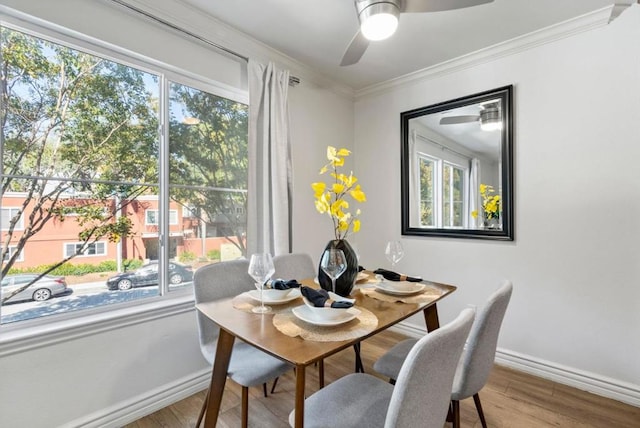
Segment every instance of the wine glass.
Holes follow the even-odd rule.
[[[271,307],[264,305],[263,294],[263,289],[266,282],[275,272],[272,256],[268,253],[258,253],[251,256],[248,272],[251,277],[256,281],[255,286],[260,292],[260,306],[252,308],[252,312],[259,313],[267,313],[271,311]]]
[[[385,255],[387,259],[391,262],[392,268],[403,258],[404,254],[404,250],[402,245],[400,241],[390,241],[386,243],[385,251]]]
[[[332,284],[332,292],[335,293],[335,287],[336,279],[344,273],[347,267],[346,258],[342,250],[334,248],[329,248],[323,254],[321,260],[321,267],[325,274],[331,278]]]

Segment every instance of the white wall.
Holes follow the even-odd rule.
[[[609,394],[620,392],[618,398],[640,405],[640,224],[640,179],[638,164],[640,154],[640,8],[636,4],[609,26],[601,27],[506,56],[502,55],[447,73],[435,73],[359,93],[355,105],[355,138],[356,172],[368,196],[358,240],[365,265],[370,268],[387,265],[382,249],[386,240],[401,238],[407,252],[397,269],[460,287],[439,306],[442,320],[449,320],[469,303],[480,305],[504,277],[513,280],[515,289],[498,344],[505,362],[568,382]],[[515,242],[509,242],[400,236],[400,112],[510,84],[515,84]],[[413,318],[414,325],[423,327],[423,319]]]
[[[325,215],[321,215],[316,211],[314,194],[310,183],[327,180],[327,175],[319,175],[319,169],[327,163],[326,148],[329,145],[339,148],[353,149],[354,136],[353,131],[353,102],[337,95],[331,96],[321,89],[298,87],[290,91],[291,111],[291,128],[294,177],[293,226],[293,251],[309,253],[317,263],[326,244],[333,236],[333,226],[331,220]],[[345,168],[353,168],[355,154],[345,161]],[[299,103],[306,108],[292,108]]]
[[[17,349],[0,345],[0,427],[48,428],[62,426],[120,426],[142,415],[205,387],[209,372],[199,350],[195,314],[188,304],[183,308],[140,323],[122,324],[103,329],[89,327],[80,337],[53,344],[43,344]],[[316,174],[324,158],[326,144],[350,146],[353,141],[353,100],[350,92],[325,80],[304,67],[221,24],[217,24],[195,11],[186,9],[169,14],[170,0],[147,2],[157,15],[161,16],[241,53],[264,62],[271,60],[289,69],[303,81],[300,85],[290,89],[290,103],[295,186],[294,213],[296,217],[294,249],[311,253],[324,247],[328,235],[315,230],[312,224],[323,219],[314,210],[310,182],[317,180]],[[4,5],[162,61],[213,77],[230,86],[243,87],[247,79],[237,60],[218,56],[209,49],[167,34],[155,24],[148,24],[103,1],[95,0],[4,0]],[[7,334],[0,326],[0,335]]]

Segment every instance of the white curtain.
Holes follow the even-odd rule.
[[[257,252],[268,252],[274,255],[291,252],[291,214],[292,172],[289,130],[288,95],[289,81],[289,71],[277,69],[272,62],[266,65],[249,60],[248,69],[249,91],[249,129],[248,152],[249,167],[248,182],[247,251],[247,256]]]
[[[470,162],[469,187],[469,199],[468,203],[469,209],[469,227],[472,229],[477,229],[483,217],[480,200],[479,187],[480,162],[477,158],[473,158]],[[476,210],[478,211],[478,218],[472,218],[471,213]]]
[[[409,189],[409,223],[410,227],[421,227],[420,220],[421,207],[420,186],[420,159],[418,155],[417,144],[417,133],[415,129],[411,131],[409,145],[409,178],[410,182]]]

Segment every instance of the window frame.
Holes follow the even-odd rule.
[[[145,209],[145,226],[158,226],[161,222],[149,222],[148,214],[154,211],[158,220],[160,217],[160,209]],[[179,224],[178,210],[170,209],[169,212],[169,225],[174,226]]]
[[[9,213],[8,220],[12,219],[15,215],[16,214],[11,214],[12,210],[18,211],[22,208],[18,207],[9,206],[7,207],[1,207],[0,212],[4,213],[5,211],[9,211]],[[15,226],[14,230],[19,231],[24,230],[24,213],[21,213],[18,221]],[[3,222],[1,227],[1,231],[5,231],[9,230],[9,229],[5,227],[4,222]]]
[[[8,245],[8,250],[9,250],[6,255],[8,259],[9,258],[14,254],[17,247],[16,245]],[[15,261],[18,262],[24,262],[25,260],[24,255],[24,251],[21,250],[17,257]]]
[[[444,188],[444,171],[445,167],[449,167],[461,170],[463,179],[462,204],[462,212],[467,212],[469,189],[469,167],[437,156],[431,153],[421,151],[417,153],[418,162],[428,161],[434,163],[434,171],[432,195],[433,195],[433,213],[434,225],[428,225],[422,224],[421,215],[421,208],[422,202],[421,191],[421,187],[417,190],[419,202],[416,208],[418,210],[417,217],[420,223],[420,227],[438,229],[443,227],[444,221],[444,199],[445,195]],[[469,219],[464,215],[462,226],[446,226],[447,228],[456,229],[462,229],[468,226]],[[450,210],[452,217],[454,211]],[[417,181],[421,184],[421,179]]]
[[[468,206],[469,204],[469,180],[470,168],[451,161],[442,159],[442,208],[441,225],[444,225],[444,196],[445,198],[444,189],[444,169],[448,167],[462,171],[462,212],[464,213],[469,212]],[[462,226],[449,225],[445,228],[456,229],[463,229],[469,226],[469,217],[465,215],[462,218]],[[454,202],[452,198],[449,202],[451,206],[450,211],[449,221],[453,223],[454,215],[454,210],[453,208]],[[453,186],[453,182],[449,185]]]
[[[193,292],[189,287],[168,291],[167,275],[169,262],[168,251],[169,224],[160,215],[160,240],[166,244],[160,246],[160,257],[159,288],[161,292],[156,296],[77,311],[73,311],[6,324],[0,324],[0,356],[33,348],[38,348],[74,337],[90,334],[100,330],[121,328],[122,324],[143,322],[152,319],[193,311]],[[214,77],[197,74],[61,26],[24,15],[0,6],[0,26],[57,44],[149,73],[158,75],[160,92],[159,137],[160,173],[163,177],[158,184],[159,209],[169,211],[168,151],[169,147],[169,134],[168,105],[169,81],[189,86],[232,101],[249,105],[249,90],[235,87],[216,81]]]
[[[75,256],[79,258],[90,257],[100,257],[108,255],[108,247],[107,242],[103,240],[99,240],[88,244],[84,252]],[[74,245],[74,249],[73,254],[75,254],[77,250],[77,245],[83,245],[83,242],[63,242],[63,250],[62,254],[63,258],[69,257],[72,254],[67,251],[67,247],[70,245]],[[97,248],[99,244],[103,249],[103,253],[98,253],[90,254],[88,253],[91,247]]]

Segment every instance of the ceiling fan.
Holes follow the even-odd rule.
[[[502,122],[499,102],[489,102],[480,106],[480,112],[476,115],[469,115],[447,116],[440,119],[440,125],[448,125],[468,123],[479,121],[481,129],[484,131],[490,131],[502,129]]]
[[[415,13],[444,11],[470,7],[492,2],[495,0],[354,0],[358,17],[361,27],[352,40],[345,52],[340,65],[345,66],[357,63],[367,49],[370,40],[382,40],[392,35],[397,27],[399,15],[403,13]]]

